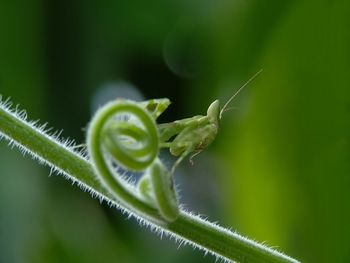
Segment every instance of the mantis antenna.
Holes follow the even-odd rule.
[[[227,107],[230,103],[244,88],[253,80],[264,70],[262,69],[261,69],[256,73],[245,83],[237,90],[225,104],[221,110],[220,111],[219,118],[221,119],[223,114],[227,108]]]

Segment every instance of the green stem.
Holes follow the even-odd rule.
[[[125,189],[120,189],[124,199],[120,200],[116,200],[112,194],[104,188],[97,178],[90,162],[80,154],[75,152],[70,148],[24,120],[14,113],[7,109],[4,105],[0,105],[0,134],[4,135],[7,139],[12,140],[25,151],[29,152],[34,156],[44,161],[53,168],[62,173],[70,179],[77,182],[82,186],[106,201],[116,205],[122,205],[122,208],[133,214],[136,218],[144,220],[152,226],[156,226],[160,230],[180,238],[184,242],[189,242],[193,245],[224,259],[242,262],[298,262],[298,261],[272,249],[245,238],[236,233],[230,231],[184,211],[181,211],[178,219],[171,223],[167,222],[160,216],[156,210],[137,198]],[[130,196],[132,199],[130,203]]]

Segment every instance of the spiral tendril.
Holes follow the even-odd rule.
[[[159,220],[159,217],[168,222],[174,221],[177,217],[179,212],[177,197],[173,184],[172,176],[169,172],[157,157],[159,150],[159,136],[155,121],[159,114],[156,108],[151,111],[149,106],[146,102],[138,103],[127,100],[117,100],[108,104],[99,110],[91,121],[88,131],[88,146],[90,157],[97,175],[106,188],[116,197],[117,201],[148,218]],[[137,189],[121,178],[114,170],[110,162],[110,158],[126,170],[135,171],[145,171]],[[160,109],[164,111],[164,107]]]
[[[158,154],[158,132],[154,121],[149,114],[135,103],[130,101],[119,101],[118,103],[119,107],[115,109],[115,116],[122,114],[132,115],[133,119],[126,120],[124,121],[117,118],[113,118],[105,123],[101,134],[103,147],[105,147],[109,154],[116,160],[119,165],[128,170],[135,171],[143,171],[152,163]]]

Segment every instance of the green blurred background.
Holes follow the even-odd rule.
[[[224,102],[235,90],[260,69],[265,70],[235,101],[233,106],[239,109],[226,112],[217,141],[197,157],[193,167],[184,162],[175,177],[182,190],[182,201],[187,208],[204,215],[251,238],[271,245],[304,262],[350,262],[350,117],[350,2],[346,0],[322,1],[193,0],[189,1],[78,1],[2,0],[0,4],[0,93],[26,109],[31,119],[39,119],[58,129],[63,129],[63,136],[76,139],[79,143],[84,141],[86,124],[98,104],[122,95],[138,98],[168,97],[174,102],[162,120],[167,121],[204,113],[210,102],[217,98]],[[0,262],[175,262],[215,262],[213,258],[186,246],[177,250],[178,244],[165,238],[161,239],[119,212],[99,202],[58,176],[48,177],[49,169],[11,149],[3,140],[0,144]]]

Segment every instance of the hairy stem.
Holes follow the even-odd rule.
[[[166,221],[159,215],[158,211],[148,205],[137,198],[125,189],[119,189],[123,199],[119,200],[104,187],[96,177],[92,164],[84,157],[80,154],[75,152],[69,147],[65,145],[57,139],[48,135],[34,125],[27,122],[17,114],[3,104],[0,107],[0,134],[17,145],[23,150],[30,153],[70,179],[80,184],[83,188],[126,211],[159,230],[174,236],[199,248],[209,252],[223,259],[241,262],[298,262],[298,261],[272,249],[250,240],[230,231],[184,211],[180,211],[179,217],[174,221],[170,223]],[[123,200],[128,201],[127,205]],[[133,202],[129,202],[131,197]]]

